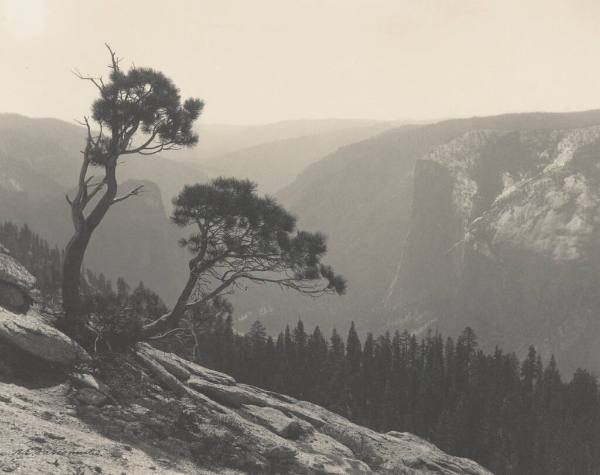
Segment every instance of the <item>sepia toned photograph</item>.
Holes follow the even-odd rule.
[[[0,471],[2,475],[600,475],[600,2],[585,0],[0,0]]]

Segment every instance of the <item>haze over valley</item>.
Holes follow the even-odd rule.
[[[502,345],[523,354],[533,342],[546,357],[555,354],[566,370],[584,364],[595,369],[598,353],[594,309],[596,304],[597,202],[593,191],[598,169],[594,157],[600,111],[563,114],[536,113],[448,120],[432,124],[400,125],[340,120],[234,127],[229,139],[209,141],[213,129],[204,130],[206,150],[225,141],[229,147],[223,156],[196,159],[199,150],[178,160],[156,156],[142,163],[140,158],[127,158],[119,172],[125,191],[144,181],[144,193],[109,216],[111,226],[95,235],[86,264],[114,281],[121,276],[132,282],[143,281],[171,303],[176,298],[188,256],[176,246],[179,231],[168,224],[171,197],[189,181],[202,182],[220,174],[249,178],[292,210],[304,228],[324,231],[328,237],[330,260],[349,280],[352,291],[342,298],[328,297],[315,300],[278,289],[260,288],[233,295],[238,330],[244,331],[259,317],[273,333],[301,319],[310,325],[345,331],[353,320],[361,331],[409,330],[455,332],[468,325],[474,328],[486,346]],[[3,164],[1,186],[4,217],[27,225],[54,244],[64,247],[69,237],[69,218],[64,198],[75,178],[73,168],[83,129],[63,122],[3,114],[0,119]],[[525,209],[522,199],[539,201]],[[269,129],[276,140],[267,140]]]

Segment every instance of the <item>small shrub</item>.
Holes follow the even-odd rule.
[[[143,321],[140,315],[127,309],[119,309],[113,312],[96,314],[91,317],[91,325],[97,333],[97,341],[108,346],[112,350],[123,350],[138,342],[142,338]]]

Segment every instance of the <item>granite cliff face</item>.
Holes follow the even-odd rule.
[[[411,223],[397,277],[386,303],[392,314],[389,324],[406,326],[416,330],[433,326],[453,333],[468,325],[474,328],[486,346],[499,345],[522,353],[532,343],[547,357],[554,352],[564,368],[570,370],[579,365],[598,370],[600,326],[597,322],[600,268],[600,126],[576,129],[525,131],[470,131],[432,150],[416,163]]]

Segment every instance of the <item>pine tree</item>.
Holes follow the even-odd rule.
[[[362,355],[361,343],[355,328],[354,322],[352,321],[346,341],[346,377],[349,389],[346,403],[349,408],[349,414],[356,420],[361,420],[365,397],[364,392],[364,376],[361,365]]]
[[[314,401],[324,401],[327,396],[327,386],[328,382],[326,373],[328,357],[328,347],[327,342],[318,326],[316,326],[307,343],[307,366],[308,370],[312,375],[311,380],[312,384],[305,388],[307,399]]]
[[[296,218],[270,197],[260,197],[257,192],[257,185],[251,181],[219,177],[208,183],[186,185],[173,202],[174,210],[171,218],[175,224],[189,232],[187,237],[180,239],[179,244],[191,254],[187,280],[173,308],[167,314],[144,326],[144,335],[150,336],[162,331],[176,327],[187,311],[196,306],[203,306],[222,296],[241,284],[256,283],[274,285],[306,295],[316,297],[328,294],[344,294],[346,286],[346,280],[321,261],[327,251],[326,239],[322,233],[311,233],[297,229]]]
[[[135,154],[148,155],[175,148],[194,145],[198,138],[191,127],[202,111],[203,104],[200,100],[191,98],[182,102],[178,89],[166,75],[152,69],[132,67],[129,71],[122,71],[119,59],[107,45],[111,61],[109,78],[105,81],[96,77],[80,75],[81,79],[91,82],[100,94],[92,106],[92,119],[84,118],[87,134],[75,196],[67,198],[71,210],[74,232],[66,247],[63,264],[62,294],[65,317],[60,324],[67,330],[73,329],[82,313],[83,302],[80,293],[82,267],[86,250],[93,234],[112,206],[139,193],[141,186],[120,196],[116,170],[123,156]]]
[[[306,388],[310,386],[311,382],[308,374],[307,359],[307,342],[308,338],[302,320],[299,320],[293,332],[292,336],[294,347],[293,361],[292,370],[294,375],[292,391],[298,398],[306,398]]]
[[[333,329],[330,341],[326,371],[328,382],[328,405],[341,413],[346,413],[346,394],[347,386],[344,373],[345,365],[345,350],[343,341],[335,328]]]

